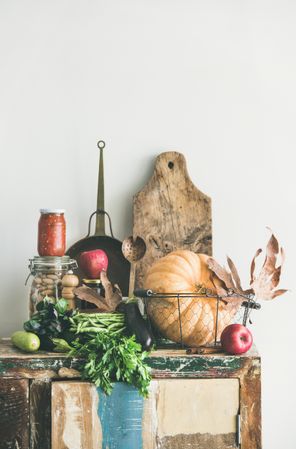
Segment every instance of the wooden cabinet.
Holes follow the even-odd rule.
[[[203,355],[186,355],[184,351],[156,351],[148,358],[153,374],[149,397],[144,400],[132,386],[115,382],[112,396],[107,396],[92,384],[79,380],[79,360],[68,358],[61,354],[42,353],[33,355],[26,355],[11,347],[10,342],[0,344],[0,449],[192,449],[261,449],[260,382],[260,359],[255,349],[243,356],[228,356],[223,354]]]

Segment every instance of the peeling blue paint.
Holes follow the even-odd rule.
[[[143,406],[143,399],[139,394],[136,388],[120,382],[115,382],[112,393],[109,397],[99,389],[99,407],[98,412],[102,430],[102,449],[142,449],[142,428]]]

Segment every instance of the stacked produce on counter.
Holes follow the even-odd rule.
[[[71,294],[92,304],[96,307],[91,313],[85,313],[76,309],[69,309],[68,298],[56,299],[52,297],[46,297],[36,305],[36,311],[29,320],[24,323],[24,331],[18,331],[12,335],[12,344],[25,351],[34,352],[39,349],[51,351],[66,352],[70,355],[81,358],[81,378],[94,382],[96,386],[100,387],[109,395],[112,390],[112,382],[121,380],[135,386],[143,396],[147,396],[149,384],[151,379],[149,367],[144,362],[153,345],[153,339],[147,323],[142,316],[135,299],[123,300],[119,287],[111,284],[105,271],[100,270],[99,273],[101,282],[104,288],[105,296],[101,296],[91,288],[85,286],[78,287],[79,278],[71,273],[65,275],[62,280],[64,295],[71,287]]]
[[[81,374],[83,378],[93,382],[107,393],[111,393],[113,380],[121,380],[135,386],[143,396],[147,396],[151,377],[149,369],[144,360],[153,345],[153,339],[146,322],[140,313],[136,300],[132,298],[124,300],[119,286],[110,282],[107,275],[108,257],[105,251],[99,248],[80,252],[75,259],[65,255],[66,243],[66,226],[63,209],[41,209],[41,215],[38,226],[38,255],[30,260],[30,273],[33,277],[30,290],[30,319],[24,323],[24,330],[15,332],[11,338],[14,345],[23,351],[34,352],[41,350],[63,352],[81,359]],[[76,308],[84,303],[94,307],[87,312]],[[80,273],[89,279],[80,279],[74,272],[79,265]]]

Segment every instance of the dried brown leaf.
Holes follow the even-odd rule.
[[[223,267],[213,258],[208,258],[208,266],[213,272],[212,281],[219,296],[227,296],[227,299],[223,298],[229,306],[237,307],[245,299],[241,295],[247,293],[242,290],[240,278],[238,274],[237,270],[232,260],[228,257],[227,259],[230,270],[230,272],[224,267]]]
[[[113,289],[112,283],[109,280],[105,271],[101,271],[100,278],[103,286],[105,290],[105,302],[106,302],[108,306],[110,311],[115,311],[117,307],[122,300],[122,294],[118,285],[116,284]]]
[[[271,274],[273,273],[276,263],[277,258],[279,251],[279,247],[278,242],[274,235],[275,234],[272,234],[266,248],[266,258],[264,263],[264,267],[265,271]]]
[[[218,277],[213,274],[213,276],[211,276],[211,280],[214,288],[219,296],[227,296],[227,289],[223,288],[220,281],[219,281]]]
[[[279,245],[276,237],[272,234],[267,244],[266,251],[266,256],[262,267],[258,277],[254,277],[255,265],[255,258],[260,254],[260,250],[257,251],[251,263],[251,278],[250,285],[254,292],[256,299],[261,299],[270,300],[286,292],[286,290],[282,289],[276,291],[274,290],[279,283],[283,264],[285,258],[285,254],[283,248],[279,249]],[[281,260],[281,264],[277,267],[277,260],[280,255]]]
[[[84,300],[93,304],[98,308],[97,312],[112,312],[116,310],[117,306],[121,303],[122,299],[122,294],[118,285],[117,284],[113,287],[107,276],[106,272],[102,271],[100,277],[103,286],[105,290],[105,297],[101,296],[95,291],[89,287],[85,286],[76,288],[74,291],[75,295],[80,299]]]
[[[251,277],[250,284],[251,285],[254,280],[254,276],[255,266],[256,263],[255,262],[257,257],[262,253],[262,249],[258,249],[255,254],[252,260],[251,264],[250,273]]]
[[[208,266],[216,275],[225,285],[227,290],[233,290],[235,289],[235,285],[231,275],[228,271],[217,262],[214,258],[210,257],[207,261]]]
[[[98,308],[98,312],[108,312],[110,311],[108,306],[105,302],[105,298],[102,297],[92,289],[90,287],[85,286],[81,287],[75,288],[74,293],[79,299],[86,301],[93,304]]]
[[[236,288],[238,291],[242,292],[243,290],[242,291],[241,281],[236,268],[233,262],[230,258],[231,257],[227,257],[227,259],[228,265],[231,271],[233,281],[235,282]]]
[[[289,290],[286,289],[279,289],[275,291],[274,292],[272,296],[272,299],[276,298],[276,297],[285,293]]]

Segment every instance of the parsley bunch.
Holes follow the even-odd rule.
[[[143,352],[140,344],[135,341],[135,336],[128,337],[123,335],[111,335],[105,332],[100,332],[90,339],[83,338],[84,342],[77,340],[72,343],[73,349],[71,354],[82,358],[87,361],[82,363],[81,368],[82,377],[93,382],[97,387],[101,387],[109,395],[112,391],[112,381],[123,381],[136,387],[142,396],[148,397],[148,388],[151,380],[150,369],[144,361],[148,354],[147,352]]]

